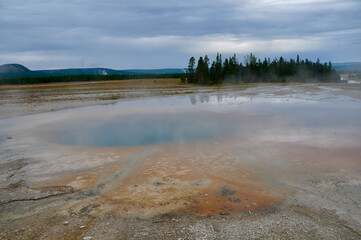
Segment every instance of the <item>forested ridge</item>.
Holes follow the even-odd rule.
[[[34,77],[26,77],[7,79],[0,79],[0,85],[11,84],[33,84],[42,83],[63,82],[72,82],[81,81],[79,82],[88,81],[98,81],[117,80],[140,79],[146,79],[169,78],[180,78],[184,77],[184,74],[177,73],[171,74],[122,74],[100,75],[89,74],[79,75],[72,75],[56,76]]]
[[[266,58],[264,60],[258,59],[252,53],[244,57],[244,63],[239,63],[235,54],[229,58],[225,58],[222,62],[222,55],[217,52],[216,60],[211,63],[207,55],[205,57],[201,57],[200,56],[196,66],[196,61],[194,57],[191,57],[188,63],[187,79],[183,77],[182,81],[195,84],[206,85],[226,83],[255,82],[336,82],[340,81],[339,76],[333,68],[331,62],[321,64],[318,58],[315,63],[307,59],[301,60],[297,54],[296,59],[287,60],[282,57],[271,60]]]

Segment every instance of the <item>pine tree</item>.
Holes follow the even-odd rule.
[[[195,83],[204,84],[203,78],[204,66],[204,62],[202,57],[200,57],[198,61],[198,62],[196,70],[196,78]]]
[[[207,55],[205,55],[204,60],[203,78],[204,84],[208,84],[206,85],[210,84],[209,68],[210,61]]]
[[[194,81],[195,76],[194,75],[195,58],[192,56],[189,61],[188,66],[188,81],[189,83],[193,83]]]

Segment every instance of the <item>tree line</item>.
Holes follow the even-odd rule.
[[[341,79],[332,67],[332,63],[330,62],[321,64],[319,58],[315,63],[307,59],[303,60],[300,59],[299,55],[294,59],[287,60],[282,57],[276,58],[271,61],[270,58],[266,58],[262,61],[261,59],[257,59],[253,53],[249,54],[244,57],[244,64],[238,62],[236,54],[222,61],[222,55],[217,52],[216,60],[211,63],[208,56],[201,57],[200,56],[196,66],[196,61],[194,57],[191,57],[188,63],[187,79],[183,78],[182,81],[195,84],[206,85],[226,83],[253,82],[337,82]]]
[[[141,79],[172,78],[181,78],[182,82],[186,82],[203,85],[208,85],[226,83],[255,82],[336,82],[340,81],[340,77],[333,68],[331,62],[321,64],[318,58],[315,63],[307,59],[301,60],[298,55],[296,59],[287,60],[282,57],[276,58],[271,61],[269,57],[262,60],[257,58],[252,53],[244,57],[244,63],[238,61],[235,54],[232,56],[223,60],[221,54],[217,53],[216,60],[211,63],[208,56],[200,57],[197,63],[194,57],[190,58],[188,65],[187,73],[161,74],[126,74],[94,75],[89,74],[81,75],[47,76],[12,78],[13,79],[0,78],[0,85],[11,84],[29,84],[59,82],[90,81]]]
[[[43,83],[64,82],[87,81],[95,81],[118,80],[141,79],[147,79],[170,78],[184,78],[185,74],[179,73],[172,74],[122,74],[100,75],[93,75],[89,74],[83,75],[72,75],[56,76],[34,77],[26,77],[7,79],[0,79],[0,85],[11,84],[32,84]]]

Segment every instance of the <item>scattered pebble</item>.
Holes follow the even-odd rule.
[[[219,214],[225,216],[226,215],[230,215],[230,213],[226,212],[222,212]]]
[[[82,240],[92,240],[94,238],[90,236],[86,236],[85,238],[84,236]]]
[[[68,221],[64,221],[63,223],[64,225],[68,225],[70,223]]]
[[[81,227],[80,225],[80,229],[82,229],[86,227],[82,225]]]

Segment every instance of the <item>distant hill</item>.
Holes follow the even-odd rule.
[[[155,69],[137,69],[117,70],[105,68],[75,68],[67,69],[45,70],[40,70],[32,71],[22,65],[18,64],[6,64],[0,66],[0,79],[5,79],[27,77],[48,77],[55,76],[78,75],[110,75],[115,74],[130,75],[153,74],[166,74],[185,73],[185,69],[179,68]]]
[[[105,68],[75,68],[71,69],[66,69],[46,70],[38,70],[33,72],[39,72],[44,74],[47,76],[55,76],[74,75],[102,75],[121,74],[118,70],[109,69]]]
[[[0,72],[1,74],[6,73],[22,73],[31,72],[30,70],[22,65],[18,64],[5,64],[0,66]]]
[[[334,63],[332,64],[333,68],[337,71],[361,71],[361,62],[348,62],[346,63]]]
[[[47,70],[40,70],[36,72],[39,72],[44,73],[48,75],[54,76],[73,75],[92,74],[90,75],[101,75],[122,74],[130,75],[139,74],[168,74],[179,73],[183,73],[186,71],[183,69],[174,68],[164,69],[135,69],[121,70],[117,70],[105,68],[75,68],[73,69],[69,69]]]
[[[167,68],[165,69],[141,69],[123,70],[119,70],[125,74],[171,74],[186,73],[186,69],[180,68]]]
[[[32,71],[22,65],[18,64],[6,64],[0,66],[0,78],[14,78],[24,76],[30,74],[31,74]]]

